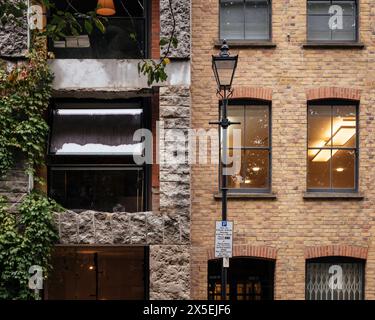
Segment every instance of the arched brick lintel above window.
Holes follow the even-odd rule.
[[[308,101],[325,99],[344,99],[351,100],[360,101],[361,95],[361,90],[357,89],[350,88],[332,87],[322,87],[318,88],[308,89],[306,92],[307,99]]]
[[[356,258],[367,260],[368,251],[368,247],[363,247],[347,245],[324,245],[326,246],[321,246],[307,247],[305,250],[305,259],[319,258],[321,257],[336,256]]]
[[[272,101],[272,89],[268,88],[256,87],[252,87],[240,86],[238,87],[234,87],[233,90],[233,95],[229,98],[232,99],[246,99],[250,100],[252,99],[268,101]]]
[[[277,249],[272,247],[266,246],[241,245],[236,245],[234,246],[233,247],[233,257],[247,257],[262,258],[276,260],[277,254]],[[215,258],[215,251],[213,247],[212,249],[208,250],[207,255],[208,253],[208,260],[216,259]]]

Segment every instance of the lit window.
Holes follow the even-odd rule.
[[[357,139],[357,108],[355,105],[325,104],[319,105],[309,105],[308,110],[308,165],[307,188],[311,190],[332,191],[336,190],[341,191],[355,191],[357,187],[357,164],[358,160]]]
[[[251,189],[252,191],[267,192],[270,188],[270,160],[271,156],[270,143],[270,105],[252,104],[249,102],[245,104],[233,101],[228,107],[228,117],[230,121],[242,123],[237,125],[231,125],[228,130],[228,149],[229,159],[227,169],[230,170],[227,180],[229,191],[241,192],[241,190],[245,192]],[[237,144],[239,133],[241,140],[241,145]]]

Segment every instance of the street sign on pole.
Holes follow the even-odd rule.
[[[233,222],[229,221],[216,221],[216,225],[215,248],[215,257],[218,258],[231,258],[232,256],[233,238]]]

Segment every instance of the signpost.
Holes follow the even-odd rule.
[[[216,225],[215,246],[215,258],[224,258],[223,262],[229,266],[229,258],[231,258],[233,254],[232,250],[233,246],[233,221],[216,221]]]

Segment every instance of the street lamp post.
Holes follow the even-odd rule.
[[[227,116],[227,111],[228,99],[232,93],[232,84],[238,60],[238,55],[234,56],[230,56],[229,52],[229,48],[225,40],[224,40],[218,56],[212,56],[212,67],[217,84],[217,94],[222,98],[221,111],[220,110],[221,118],[219,122],[210,122],[210,124],[219,124],[222,130],[221,141],[222,145],[221,164],[221,175],[222,181],[221,185],[222,199],[222,221],[227,221],[227,181],[225,171],[225,167],[227,164],[227,130],[230,125],[235,124],[240,124],[237,122],[230,122]],[[227,273],[227,269],[224,265],[224,259],[223,257],[222,265],[221,288],[221,296],[222,300],[226,300]]]

